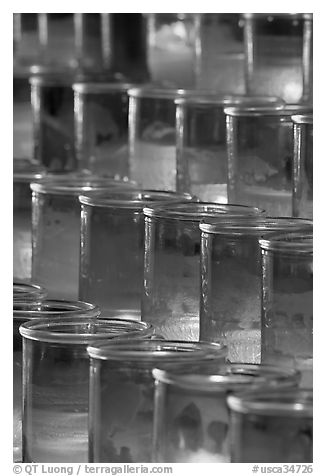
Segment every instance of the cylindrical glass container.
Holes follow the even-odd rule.
[[[126,83],[110,82],[112,83],[73,83],[74,99],[75,143],[76,156],[80,168],[100,173],[104,172],[116,176],[123,177],[129,175],[128,144],[128,122],[129,100],[127,90],[133,85]]]
[[[182,367],[175,366],[170,370],[154,369],[155,389],[153,451],[153,462],[186,463],[221,463],[230,462],[229,433],[229,414],[226,401],[228,395],[249,390],[265,388],[276,388],[281,390],[291,387],[296,387],[300,377],[299,373],[292,369],[279,369],[273,366],[242,364],[232,364],[220,366],[210,363],[194,365],[192,369],[185,371]]]
[[[270,389],[228,396],[227,401],[230,412],[230,422],[231,462],[237,463],[313,463],[313,395],[312,390],[304,389],[283,389],[282,391]]]
[[[305,100],[312,100],[312,91],[313,87],[312,76],[312,43],[313,39],[312,30],[312,14],[304,13],[293,14],[289,13],[266,13],[262,14],[244,13],[245,65],[245,73],[246,89],[249,94],[274,94],[284,98],[289,104]]]
[[[88,462],[88,413],[89,391],[89,358],[87,352],[87,346],[109,341],[110,339],[125,338],[134,340],[150,337],[153,333],[153,328],[145,323],[125,320],[68,317],[48,320],[40,319],[22,324],[19,329],[23,339],[23,462]]]
[[[149,71],[152,81],[166,82],[173,87],[195,87],[195,49],[196,33],[198,22],[197,15],[189,13],[146,13],[147,27],[147,59]]]
[[[196,87],[212,89],[219,93],[237,93],[241,94],[245,92],[244,61],[245,57],[244,53],[243,34],[243,21],[239,13],[204,13],[195,15],[198,23],[196,31],[195,49],[196,53]]]
[[[59,177],[55,177],[50,180],[47,179],[31,184],[32,192],[32,243],[33,247],[32,266],[32,280],[46,287],[51,297],[69,299],[76,299],[78,295],[79,264],[80,226],[80,205],[77,196],[85,192],[95,190],[130,189],[133,185],[128,182],[120,181],[109,178],[83,174],[68,174]]]
[[[29,81],[29,75],[31,75],[31,68],[15,68],[13,79],[13,155],[14,159],[19,158],[32,158],[33,154],[33,136],[32,119],[31,96],[31,87]]]
[[[200,91],[177,89],[164,89],[145,86],[140,88],[133,88],[128,91],[129,99],[129,118],[128,122],[129,134],[129,143],[130,177],[139,183],[144,189],[176,190],[177,185],[176,140],[176,106],[173,100],[194,94],[200,94]]]
[[[294,162],[293,185],[293,216],[306,217],[313,218],[313,114],[307,114],[305,115],[292,115],[294,140]]]
[[[79,290],[79,297],[97,303],[103,311],[107,309],[122,309],[128,311],[140,311],[144,266],[144,221],[143,208],[154,202],[179,201],[185,201],[191,199],[190,195],[167,192],[139,190],[134,190],[127,192],[117,192],[89,194],[79,198],[81,205],[81,236]]]
[[[40,63],[41,59],[41,54],[39,14],[35,13],[13,13],[13,41],[14,39],[13,50],[14,68],[17,66],[29,66]]]
[[[252,207],[211,203],[195,203],[191,202],[182,204],[168,204],[158,207],[148,205],[144,208],[145,222],[145,245],[144,282],[141,313],[144,320],[153,323],[157,329],[165,338],[195,341],[199,338],[200,256],[200,237],[199,222],[209,218],[216,219],[227,216],[255,215],[262,212]]]
[[[291,118],[293,114],[312,113],[312,106],[304,106],[291,104],[276,111],[274,106],[266,107],[251,107],[241,106],[229,108],[225,108],[227,133],[228,173],[228,199],[233,203],[239,203],[256,206],[265,210],[268,214],[278,216],[292,216],[293,164],[293,124]]]
[[[107,344],[88,348],[91,359],[90,378],[89,435],[89,462],[127,463],[151,462],[153,425],[154,399],[154,381],[152,375],[153,367],[168,365],[172,367],[177,364],[182,365],[185,370],[195,365],[209,360],[217,364],[225,362],[226,348],[218,344],[198,343],[159,340],[135,342],[111,342]]]
[[[74,29],[74,39],[75,57],[76,67],[82,70],[99,71],[103,68],[102,41],[102,22],[100,13],[73,13]]]
[[[260,363],[261,357],[261,253],[258,239],[266,237],[269,232],[284,232],[308,230],[312,231],[312,221],[298,218],[272,217],[222,218],[216,223],[203,223],[199,225],[201,232],[200,339],[210,341],[218,340],[224,342],[228,348],[228,358],[230,362],[247,363]]]
[[[73,76],[68,72],[62,72],[61,74],[57,73],[49,74],[41,76],[35,76],[30,78],[31,88],[31,96],[33,123],[34,156],[39,163],[45,166],[48,171],[57,172],[68,172],[77,169],[77,164],[74,151],[73,136],[74,128],[73,89],[72,91]]]
[[[30,183],[38,181],[44,174],[44,168],[40,166],[37,162],[27,159],[15,159],[13,163],[13,274],[17,279],[29,280],[31,277],[32,251],[32,195],[30,188]]]
[[[47,295],[47,290],[40,286],[29,282],[17,281],[14,280],[13,285],[13,302],[27,302],[25,301],[39,302],[45,299]]]
[[[74,16],[77,14],[69,13],[43,13],[39,15],[41,22],[41,29],[40,33],[42,38],[42,42],[44,46],[43,62],[47,64],[52,68],[59,67],[69,68],[73,69],[77,67],[77,61],[75,35],[75,25]]]
[[[263,363],[271,363],[281,366],[291,366],[300,370],[302,377],[301,385],[306,388],[312,387],[313,373],[313,239],[312,230],[297,233],[275,234],[260,240],[260,244],[262,256],[262,337],[261,358]]]
[[[197,93],[187,97],[176,99],[176,164],[177,172],[176,185],[178,191],[193,193],[201,200],[228,203],[227,188],[228,167],[226,137],[226,123],[224,111],[224,107],[241,105],[248,107],[261,106],[272,106],[280,109],[286,104],[280,98],[269,96],[251,96],[212,94],[201,95]]]
[[[96,318],[100,313],[100,309],[92,304],[78,301],[66,301],[40,300],[39,296],[33,301],[25,292],[20,301],[14,301],[13,308],[13,451],[14,461],[22,461],[22,340],[19,331],[19,326],[25,322],[37,319],[42,319],[63,318],[79,316],[85,318]]]

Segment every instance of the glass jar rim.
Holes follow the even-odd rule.
[[[229,204],[210,202],[196,202],[188,201],[190,202],[178,203],[161,204],[158,206],[152,206],[154,207],[146,206],[143,210],[145,217],[161,218],[190,221],[200,221],[208,217],[217,218],[217,214],[223,216],[227,215],[238,216],[247,216],[251,214],[254,216],[263,212],[257,208],[245,205]]]
[[[43,177],[47,170],[39,163],[35,160],[27,158],[18,158],[13,160],[13,182],[30,182],[34,180],[37,180]]]
[[[27,302],[23,300],[21,301],[14,301],[13,310],[14,318],[19,318],[26,317],[26,319],[42,319],[55,316],[56,317],[62,316],[73,317],[83,317],[88,318],[98,317],[101,313],[100,308],[94,304],[82,301],[59,300],[51,299],[46,299],[39,302]]]
[[[293,123],[298,124],[313,124],[313,115],[312,113],[310,114],[296,114],[291,116],[291,119]]]
[[[217,94],[213,91],[206,89],[194,89],[172,88],[165,88],[161,86],[154,86],[149,84],[139,87],[132,88],[128,90],[128,96],[135,98],[144,98],[148,99],[152,98],[157,99],[167,99],[174,100],[179,98],[204,95],[211,95],[213,96]]]
[[[110,339],[130,339],[148,337],[152,336],[154,332],[154,327],[150,324],[143,321],[139,321],[123,319],[88,317],[72,317],[68,316],[48,319],[38,319],[27,321],[21,324],[19,328],[20,334],[25,338],[37,341],[55,343],[91,344],[97,341],[103,341],[107,342]]]
[[[227,403],[230,409],[237,412],[246,414],[251,413],[259,415],[289,415],[296,417],[313,417],[313,395],[312,390],[302,388],[296,389],[283,389],[280,392],[276,389],[260,390],[244,392],[237,395],[231,395],[227,397]]]
[[[230,234],[239,236],[246,235],[259,235],[262,233],[280,232],[299,231],[303,229],[312,230],[312,220],[306,218],[292,217],[281,217],[259,216],[244,216],[232,217],[222,217],[215,223],[202,221],[199,225],[200,230],[205,233],[230,235]]]
[[[166,362],[174,362],[176,358],[176,354],[178,354],[178,362],[182,363],[187,361],[196,362],[200,359],[211,359],[223,357],[227,356],[227,350],[225,345],[219,343],[197,342],[174,340],[167,340],[156,339],[149,341],[139,341],[131,343],[125,340],[113,341],[93,346],[89,346],[87,350],[91,358],[103,360],[130,360],[135,362],[152,360]]]
[[[141,210],[150,203],[155,203],[160,204],[167,201],[172,202],[184,202],[192,200],[192,196],[187,193],[182,194],[172,191],[151,190],[139,189],[133,189],[127,190],[119,190],[106,193],[105,191],[97,193],[83,194],[79,196],[79,202],[82,204],[96,207],[113,208],[121,208]],[[115,194],[117,198],[113,198]]]
[[[226,116],[239,117],[256,117],[260,116],[286,118],[291,122],[291,116],[299,114],[309,114],[313,112],[313,108],[312,105],[294,104],[287,104],[280,107],[276,104],[274,105],[272,104],[268,106],[251,105],[247,105],[242,105],[224,108],[224,112]]]
[[[74,82],[72,86],[74,92],[79,93],[84,93],[99,94],[109,92],[107,93],[122,92],[126,92],[130,89],[138,86],[134,83],[126,82],[118,82],[110,81],[106,82],[102,82]]]
[[[230,107],[240,105],[246,105],[249,107],[261,106],[260,107],[271,105],[278,108],[284,107],[286,104],[282,98],[275,96],[253,96],[237,94],[223,94],[210,92],[210,94],[194,95],[175,99],[175,104],[184,106],[191,105],[214,105],[223,107],[227,106]]]
[[[255,385],[259,386],[264,385],[282,387],[296,384],[300,381],[301,375],[299,371],[291,368],[282,368],[275,366],[263,364],[238,364],[228,364],[220,365],[208,373],[191,372],[183,373],[181,367],[178,371],[178,366],[171,368],[171,370],[156,368],[152,371],[153,376],[157,381],[176,386],[181,388],[198,391],[210,392],[225,391],[230,388],[234,387],[239,391],[249,385]]]
[[[313,252],[313,234],[312,230],[305,230],[307,231],[298,232],[272,233],[268,235],[269,236],[259,240],[259,243],[262,250],[270,251],[291,252],[295,253],[312,254]]]
[[[13,285],[13,302],[20,302],[28,300],[28,301],[43,300],[45,299],[48,293],[46,289],[41,286],[40,285],[23,281],[20,281],[14,278]]]
[[[242,13],[241,16],[246,19],[252,19],[256,18],[267,17],[266,18],[271,16],[274,17],[283,17],[291,19],[311,19],[312,21],[313,15],[314,14],[308,13],[287,13],[283,12],[285,13]]]
[[[72,177],[69,179],[68,177],[56,178],[53,177],[49,178],[45,177],[38,181],[30,183],[30,187],[33,192],[47,194],[77,196],[85,192],[98,191],[103,191],[112,189],[116,189],[131,190],[137,185],[133,182],[115,179],[112,177],[101,177],[89,175],[84,177]]]

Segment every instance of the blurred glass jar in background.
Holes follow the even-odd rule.
[[[75,144],[76,156],[80,169],[85,169],[99,173],[103,172],[115,176],[123,177],[129,175],[128,126],[129,98],[127,92],[132,85],[130,83],[113,82],[109,83],[73,83],[74,97]]]
[[[216,366],[225,362],[226,348],[218,344],[200,343],[193,343],[178,341],[151,340],[153,341],[138,340],[127,342],[117,341],[88,347],[88,352],[90,356],[90,394],[89,417],[89,462],[129,463],[152,462],[152,449],[154,402],[154,381],[152,375],[153,367],[168,365],[173,368],[177,364],[182,365],[185,371],[190,369],[195,365],[209,361],[214,362]]]
[[[31,301],[35,303],[39,302],[45,299],[47,295],[47,290],[41,286],[30,282],[24,281],[19,281],[14,278],[13,287],[13,302],[29,302]]]
[[[44,168],[35,161],[27,159],[14,159],[13,166],[13,277],[20,279],[25,279],[29,280],[31,277],[32,255],[32,194],[29,183],[39,181],[44,175]]]
[[[89,392],[89,359],[86,346],[115,339],[144,339],[153,335],[153,328],[145,323],[119,319],[91,318],[82,317],[82,312],[80,316],[63,318],[37,319],[21,324],[19,331],[23,338],[23,462],[88,462],[88,414]]]
[[[304,115],[294,115],[292,116],[294,140],[294,162],[293,185],[293,216],[313,218],[313,114],[306,114]]]
[[[92,190],[110,190],[116,188],[130,189],[134,185],[130,183],[89,174],[64,174],[30,184],[33,193],[32,204],[32,244],[33,248],[32,261],[32,273],[33,281],[45,286],[48,290],[51,297],[69,299],[78,299],[80,233],[80,205],[77,197],[82,193]]]
[[[14,69],[20,66],[28,66],[40,64],[42,60],[42,40],[42,20],[39,13],[13,13],[13,51]]]
[[[299,372],[292,369],[280,369],[275,366],[242,364],[217,365],[214,361],[193,365],[191,369],[186,369],[176,364],[168,370],[154,369],[155,389],[153,451],[153,462],[194,463],[223,463],[230,462],[229,428],[229,413],[226,401],[228,395],[241,392],[247,390],[273,388],[281,390],[297,386],[300,376]]]
[[[29,68],[14,69],[13,86],[13,158],[32,158],[34,150],[33,145],[32,109],[31,106],[31,87],[29,81],[29,76],[32,74]]]
[[[213,89],[218,93],[226,93],[241,94],[245,93],[244,61],[245,59],[244,51],[243,28],[244,22],[240,14],[234,13],[204,13],[196,15],[197,24],[195,45],[196,57],[196,88]]]
[[[273,234],[260,241],[262,256],[262,340],[261,358],[263,363],[272,363],[279,366],[289,366],[299,369],[302,374],[302,387],[312,387],[313,381],[313,241],[312,230],[294,233],[290,232],[286,234]]]
[[[143,284],[144,262],[144,221],[143,208],[154,203],[191,200],[191,196],[187,194],[177,194],[173,192],[168,192],[139,190],[135,190],[125,191],[120,190],[100,193],[85,194],[79,198],[81,205],[81,238],[79,284],[79,298],[97,303],[103,311],[109,309],[131,311],[140,311]]]
[[[144,287],[143,288],[141,309],[142,319],[152,323],[164,338],[191,341],[197,341],[199,337],[200,266],[200,236],[199,223],[203,220],[211,218],[218,220],[218,217],[253,215],[261,214],[261,211],[252,207],[211,203],[189,203],[180,204],[167,204],[152,207],[148,204],[144,209],[145,223]]]
[[[199,94],[195,93],[175,100],[176,108],[176,163],[177,175],[176,182],[177,190],[195,194],[200,200],[227,203],[227,187],[228,167],[226,137],[226,120],[223,107],[242,105],[247,107],[272,105],[280,109],[285,103],[279,98],[271,96],[254,96],[228,95],[213,93]]]
[[[195,51],[196,31],[198,27],[198,15],[189,13],[149,13],[144,15],[146,19],[147,55],[147,61],[151,80],[155,82],[167,83],[172,87],[186,88],[195,86]]]
[[[230,410],[230,420],[231,462],[236,463],[313,463],[313,397],[312,390],[300,389],[274,389],[247,392],[237,395],[231,395],[226,399]]]
[[[46,292],[36,285],[19,285],[19,298],[17,295],[17,285],[14,284],[13,323],[13,442],[14,460],[18,462],[22,462],[22,339],[19,330],[20,325],[25,322],[41,318],[50,320],[55,317],[60,318],[79,316],[86,318],[96,318],[100,313],[99,309],[95,306],[86,302],[49,300],[46,299]]]
[[[288,103],[295,103],[308,100],[312,101],[313,88],[312,75],[313,66],[312,61],[312,14],[304,13],[293,14],[289,13],[263,13],[244,13],[245,61],[245,69],[246,91],[251,94],[274,94],[280,96]]]
[[[231,203],[240,203],[259,207],[265,210],[268,214],[276,216],[292,216],[293,162],[293,124],[291,118],[293,114],[312,113],[312,106],[297,105],[292,104],[280,109],[273,106],[265,107],[257,106],[253,107],[244,105],[225,109],[227,134],[228,172],[228,198]]]
[[[298,218],[274,217],[221,217],[217,222],[204,222],[199,225],[201,232],[201,268],[200,319],[200,339],[208,341],[220,341],[226,344],[228,348],[228,358],[230,362],[245,363],[260,363],[261,359],[261,258],[259,239],[264,237],[271,232],[283,232],[307,230],[312,231],[312,221]]]

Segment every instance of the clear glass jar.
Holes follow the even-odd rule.
[[[122,177],[129,175],[128,137],[128,122],[129,100],[127,92],[132,85],[128,83],[111,82],[111,83],[73,83],[74,97],[75,144],[77,160],[80,168],[99,173],[103,172],[112,175]]]
[[[44,175],[44,168],[40,166],[37,162],[27,159],[15,159],[13,163],[13,276],[18,279],[29,280],[31,277],[32,253],[32,194],[30,188],[30,183],[40,180]]]
[[[313,395],[312,390],[302,389],[284,389],[280,391],[270,389],[228,396],[227,401],[230,412],[231,463],[313,463]]]
[[[216,223],[201,223],[199,227],[201,231],[200,323],[200,339],[210,341],[218,340],[225,343],[228,348],[228,358],[230,362],[247,363],[261,363],[261,290],[262,270],[259,240],[271,232],[283,232],[307,230],[312,230],[312,221],[298,218],[262,217],[222,218]]]
[[[175,99],[201,93],[193,90],[173,89],[165,89],[146,86],[139,88],[133,88],[128,91],[129,99],[129,137],[130,177],[146,189],[177,190],[176,135],[176,110]]]
[[[307,114],[305,115],[294,115],[292,116],[294,140],[294,162],[293,185],[293,216],[313,218],[313,114]]]
[[[306,388],[312,387],[313,381],[313,239],[312,230],[293,233],[271,235],[260,241],[262,257],[262,341],[261,358],[263,363],[272,363],[281,366],[291,366],[300,370],[302,377],[301,385]]]
[[[176,146],[177,190],[195,194],[200,200],[227,203],[227,183],[228,169],[225,116],[224,107],[241,105],[251,107],[259,105],[268,107],[270,105],[281,108],[286,104],[279,98],[271,96],[257,96],[225,95],[212,93],[201,95],[197,93],[187,97],[176,99]]]
[[[33,248],[32,261],[32,280],[44,286],[48,291],[50,296],[54,298],[77,299],[78,295],[79,267],[80,223],[80,205],[77,196],[87,191],[96,190],[129,189],[134,185],[126,182],[89,174],[68,174],[62,176],[58,176],[31,184],[32,194],[32,244]]]
[[[198,26],[196,31],[197,33],[195,45],[196,55],[196,86],[200,88],[208,88],[214,90],[219,93],[228,93],[241,94],[245,93],[244,60],[245,60],[243,42],[243,21],[239,13],[203,13],[197,15]]]
[[[146,13],[147,27],[146,33],[147,41],[147,59],[150,76],[152,81],[166,82],[173,87],[194,87],[195,83],[195,50],[196,32],[198,20],[196,19],[197,15],[189,13]]]
[[[264,107],[251,107],[241,106],[230,108],[225,108],[227,133],[228,173],[228,199],[233,203],[239,203],[256,206],[265,210],[268,214],[278,216],[292,216],[293,162],[293,125],[291,115],[312,112],[312,106],[295,105],[293,104],[277,110],[274,106]]]
[[[31,96],[31,89],[29,81],[29,76],[31,73],[29,68],[19,68],[14,69],[13,84],[13,155],[14,159],[28,158],[32,158],[33,154],[33,136],[32,119]]]
[[[13,38],[14,42],[13,49],[14,68],[21,66],[29,66],[40,63],[42,49],[40,41],[40,21],[39,14],[35,13],[13,13]]]
[[[27,302],[25,301],[39,302],[45,299],[47,295],[47,290],[41,286],[28,282],[14,280],[13,285],[13,302],[22,302],[20,301]]]
[[[294,103],[305,100],[312,100],[312,90],[313,86],[312,77],[312,42],[313,38],[312,31],[312,14],[304,13],[283,13],[279,14],[271,13],[248,13],[243,14],[244,22],[245,72],[246,89],[249,94],[274,94],[283,98],[289,103]]]
[[[88,461],[88,414],[89,392],[89,359],[86,346],[121,338],[133,340],[149,338],[153,333],[153,328],[145,323],[125,320],[86,318],[79,317],[67,318],[39,319],[24,323],[18,328],[23,338],[23,462],[56,462],[75,463]]]
[[[218,344],[196,343],[158,340],[144,341],[135,342],[111,342],[107,344],[92,346],[87,349],[90,356],[90,394],[89,417],[89,462],[128,463],[151,462],[153,425],[154,399],[154,381],[152,375],[153,368],[159,366],[182,364],[185,370],[195,365],[209,360],[217,364],[225,362],[226,348]]]
[[[73,103],[72,76],[66,72],[61,74],[59,73],[35,76],[30,78],[34,142],[34,153],[35,159],[49,171],[54,172],[68,172],[77,169],[77,164],[75,156],[73,140],[74,127],[73,116]]]
[[[290,387],[296,387],[300,377],[299,373],[292,369],[280,369],[273,366],[242,364],[217,365],[209,362],[192,366],[190,370],[177,365],[168,370],[154,369],[153,374],[155,381],[155,402],[153,448],[153,461],[161,463],[223,463],[230,462],[229,432],[229,414],[226,401],[228,395],[254,389],[275,388],[282,390]]]
[[[100,313],[99,308],[93,304],[77,301],[63,301],[43,300],[45,293],[42,293],[42,300],[39,292],[37,297],[35,291],[35,285],[33,288],[33,293],[35,300],[31,298],[30,285],[28,291],[30,294],[20,292],[20,301],[14,299],[13,308],[13,455],[14,461],[18,462],[22,460],[22,340],[19,331],[19,326],[25,322],[41,318],[50,320],[58,317],[62,318],[78,316],[86,318],[96,318]]]
[[[102,19],[100,13],[73,13],[74,31],[74,39],[75,59],[76,67],[82,70],[101,71],[103,68],[102,39]]]
[[[153,323],[157,329],[165,338],[195,341],[199,339],[200,253],[200,237],[199,222],[209,218],[216,219],[227,216],[255,215],[260,213],[261,211],[252,207],[211,203],[186,203],[182,204],[166,204],[160,207],[147,205],[144,209],[145,223],[144,287],[143,288],[141,312],[143,320]]]
[[[118,191],[116,192],[91,194],[79,197],[81,205],[81,239],[79,289],[79,298],[85,300],[89,300],[98,304],[104,312],[107,309],[134,311],[140,311],[143,282],[144,256],[144,221],[143,208],[149,204],[170,201],[185,201],[191,199],[190,195],[167,192],[139,190],[134,190],[127,192]]]

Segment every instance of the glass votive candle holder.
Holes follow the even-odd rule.
[[[149,86],[138,87],[128,90],[129,100],[129,117],[128,121],[129,139],[129,157],[130,177],[146,189],[171,190],[177,190],[176,136],[176,110],[175,99],[199,93],[198,91],[190,90],[165,88],[165,89]]]
[[[301,386],[309,389],[313,384],[313,237],[312,230],[311,231],[290,232],[281,234],[273,234],[260,240],[260,244],[262,256],[262,307],[261,322],[262,328],[261,357],[262,363],[271,363],[281,366],[291,366],[300,370],[302,375]]]
[[[196,87],[212,89],[219,93],[228,93],[241,94],[245,93],[244,60],[245,60],[243,40],[243,20],[240,14],[236,13],[204,13],[196,15],[198,24],[196,31],[195,49],[196,53]]]
[[[77,83],[73,84],[74,96],[75,145],[77,159],[80,168],[99,173],[104,172],[114,176],[124,177],[129,175],[128,127],[129,98],[127,92],[132,85],[128,83],[116,82],[104,83]]]
[[[38,181],[44,176],[44,168],[35,161],[27,159],[14,159],[13,166],[13,274],[17,279],[28,280],[31,278],[32,252],[32,193],[30,189],[30,183]]]
[[[273,389],[248,392],[236,395],[231,395],[226,399],[230,410],[230,431],[231,463],[312,463],[313,459],[313,395],[312,390],[306,389]]]
[[[195,50],[196,32],[198,21],[196,14],[186,13],[149,13],[144,15],[146,19],[147,59],[149,71],[152,80],[158,82],[166,82],[173,86],[182,88],[195,86]]]
[[[103,311],[109,309],[114,310],[139,311],[141,306],[141,299],[143,284],[144,262],[144,221],[143,208],[154,203],[184,201],[191,200],[191,195],[164,191],[139,190],[135,190],[85,194],[79,197],[81,205],[81,237],[80,260],[79,289],[79,298],[97,303]]]
[[[29,81],[29,77],[32,73],[30,67],[15,67],[13,73],[13,158],[32,158],[34,150],[33,147],[33,134],[32,119],[31,96],[31,87]]]
[[[74,41],[75,57],[72,63],[73,67],[75,62],[76,68],[86,71],[88,70],[93,71],[101,71],[103,68],[102,43],[102,21],[100,13],[73,13],[74,31]]]
[[[20,325],[28,321],[39,319],[47,319],[72,317],[79,316],[85,318],[96,318],[100,313],[99,308],[93,304],[77,301],[43,300],[43,296],[37,295],[33,301],[31,297],[26,291],[21,297],[20,301],[14,299],[13,308],[13,454],[14,460],[18,462],[22,460],[22,340],[19,331]],[[35,295],[34,288],[32,293]]]
[[[118,319],[72,318],[68,317],[64,319],[40,319],[22,324],[19,329],[23,339],[23,462],[88,462],[88,413],[89,391],[89,359],[86,346],[121,338],[136,340],[148,338],[153,334],[153,327],[145,323]]]
[[[268,388],[281,390],[292,387],[296,387],[300,377],[299,373],[292,369],[279,369],[273,366],[248,364],[240,364],[218,365],[209,362],[205,364],[194,365],[189,371],[176,366],[164,370],[157,368],[152,371],[155,379],[153,456],[153,462],[188,463],[230,463],[229,431],[229,414],[226,401],[228,395],[249,390]]]
[[[248,96],[219,94],[210,92],[209,94],[194,94],[175,100],[176,108],[176,146],[177,190],[195,194],[201,201],[212,201],[222,203],[228,203],[227,188],[228,167],[226,133],[226,121],[224,110],[225,106],[244,106],[248,107],[272,105],[276,108],[282,108],[286,104],[279,98],[271,96]]]
[[[200,269],[200,237],[199,222],[209,218],[216,219],[227,216],[258,215],[261,211],[253,207],[200,202],[198,203],[190,202],[181,204],[173,203],[144,208],[145,224],[144,284],[142,298],[141,314],[143,319],[154,324],[160,334],[169,339],[175,339],[195,341],[199,338]]]
[[[259,243],[259,239],[266,237],[268,233],[308,230],[312,231],[312,221],[298,218],[276,217],[226,217],[222,217],[215,223],[201,223],[199,227],[201,231],[200,292],[200,339],[210,341],[218,340],[226,344],[228,348],[228,361],[238,363],[261,363],[261,308],[262,304],[261,291],[261,253]]]
[[[89,347],[90,363],[89,446],[89,462],[127,463],[151,462],[152,458],[153,415],[154,409],[154,381],[152,375],[152,370],[159,365],[182,365],[185,370],[195,365],[209,360],[217,364],[225,362],[226,348],[216,343],[216,347],[208,343],[192,343],[188,342],[156,340],[148,341],[113,342],[103,345]]]
[[[83,193],[94,190],[111,190],[115,188],[131,188],[135,185],[128,182],[90,174],[65,174],[31,184],[32,194],[32,241],[33,245],[32,266],[32,280],[46,287],[51,297],[69,299],[77,299],[78,293],[79,269],[80,226],[80,207],[78,196]]]
[[[312,33],[313,15],[306,13],[283,13],[279,14],[275,13],[244,13],[245,79],[247,92],[253,94],[275,94],[285,99],[288,104],[304,100],[312,100],[312,90],[313,86],[312,79],[312,47],[313,37]]]
[[[13,288],[13,302],[27,302],[25,301],[39,302],[45,299],[47,295],[47,290],[41,286],[33,283],[15,280],[14,277]]]
[[[302,115],[294,115],[292,116],[294,140],[294,161],[293,184],[293,216],[313,218],[313,114],[304,114]]]
[[[312,106],[293,104],[277,110],[274,106],[264,107],[239,106],[225,109],[227,134],[228,172],[228,199],[233,203],[239,203],[256,206],[265,210],[268,214],[278,216],[292,216],[293,162],[293,124],[290,116],[295,114],[312,113]]]
[[[29,66],[39,64],[41,60],[42,44],[42,35],[40,35],[40,18],[38,13],[13,13],[13,38],[14,42],[13,47],[13,56],[14,68],[22,66]]]

